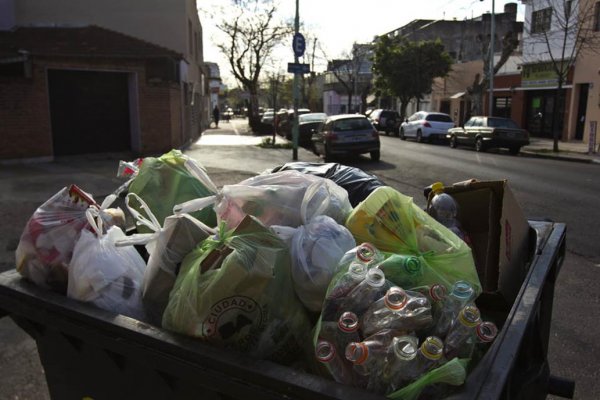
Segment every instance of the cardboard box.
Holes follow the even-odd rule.
[[[453,196],[459,205],[459,219],[463,228],[471,238],[473,254],[484,294],[500,295],[508,307],[514,302],[526,274],[529,255],[529,242],[530,228],[527,220],[508,185],[507,181],[478,181],[472,180],[458,183],[445,188],[445,192]]]

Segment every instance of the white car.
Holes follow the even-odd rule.
[[[412,115],[403,122],[400,127],[400,137],[403,141],[408,137],[416,138],[417,142],[429,141],[436,138],[445,140],[448,130],[455,127],[455,123],[449,115],[444,113],[435,112],[419,111]]]

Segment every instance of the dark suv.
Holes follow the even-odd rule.
[[[386,135],[393,133],[397,135],[399,134],[399,129],[401,122],[399,113],[393,110],[377,109],[371,112],[368,117],[371,121],[376,130],[380,131],[384,131]]]

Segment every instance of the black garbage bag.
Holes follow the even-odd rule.
[[[366,198],[372,191],[381,186],[387,186],[385,183],[375,176],[367,173],[360,169],[343,165],[338,163],[321,163],[299,162],[291,162],[276,167],[269,171],[273,173],[286,170],[292,170],[329,179],[347,191],[349,196],[350,202],[353,208]]]

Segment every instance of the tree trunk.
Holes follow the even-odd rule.
[[[559,152],[558,142],[562,133],[559,128],[558,123],[562,118],[562,112],[565,110],[561,110],[563,80],[560,75],[558,79],[558,85],[554,97],[554,101],[552,113],[552,120],[551,125],[553,140],[553,152]]]

